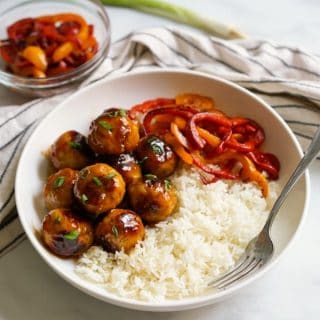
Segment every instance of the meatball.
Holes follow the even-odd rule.
[[[112,157],[109,161],[112,166],[121,174],[125,181],[127,185],[130,183],[134,183],[138,181],[138,180],[142,178],[142,175],[140,166],[134,156],[130,154],[121,154],[118,156]]]
[[[142,165],[144,172],[151,173],[161,178],[167,177],[173,173],[178,163],[178,159],[176,155],[172,150],[170,146],[156,136],[152,135],[148,135],[140,140],[137,150],[137,154],[140,161]]]
[[[140,217],[134,212],[130,210],[122,209],[113,209],[103,218],[97,226],[95,230],[95,238],[98,244],[102,245],[105,250],[111,252],[119,251],[122,249],[126,252],[128,252],[135,247],[136,243],[144,238],[144,227]]]
[[[94,236],[94,231],[91,223],[75,215],[70,209],[58,208],[53,210],[52,210],[44,217],[42,227],[42,233],[43,241],[50,250],[57,255],[67,257],[76,256],[84,252],[92,245]]]
[[[68,131],[59,136],[57,140],[53,143],[49,151],[49,158],[56,169],[68,168],[75,169],[80,169],[84,167],[89,164],[90,160],[90,153],[84,136],[76,131]]]
[[[78,176],[78,171],[69,168],[65,168],[60,170],[57,172],[49,176],[43,192],[45,205],[48,210],[51,210],[57,208],[68,208],[72,205],[74,198],[73,190],[75,181]]]
[[[128,117],[126,111],[121,109],[110,109],[107,110],[91,123],[88,138],[88,142],[91,149],[98,154],[105,154],[118,155],[122,153],[131,152],[135,150],[139,141],[139,130],[138,123]]]
[[[170,180],[166,179],[162,180],[153,175],[149,174],[145,175],[145,179],[134,184],[129,185],[128,188],[129,199],[132,209],[139,213],[143,220],[147,223],[153,224],[164,220],[173,213],[177,203],[177,198],[175,189]]]
[[[84,168],[79,172],[79,176],[74,185],[74,195],[83,208],[90,213],[96,216],[116,207],[123,199],[125,192],[125,183],[121,175],[113,168],[106,164],[98,163]]]

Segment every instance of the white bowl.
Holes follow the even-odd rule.
[[[276,154],[282,165],[279,182],[280,186],[284,184],[298,162],[302,155],[302,151],[295,137],[289,128],[276,112],[259,98],[241,87],[224,80],[198,73],[177,71],[151,71],[123,75],[102,81],[77,92],[52,111],[41,123],[29,139],[21,156],[17,171],[15,190],[17,207],[21,221],[26,233],[34,247],[48,264],[62,277],[79,289],[93,296],[110,303],[128,308],[149,311],[174,311],[194,308],[214,303],[232,294],[259,277],[274,265],[284,253],[292,242],[304,218],[309,198],[309,175],[305,175],[291,193],[276,219],[272,229],[272,236],[275,246],[275,252],[271,262],[265,267],[241,282],[223,291],[210,290],[201,296],[176,300],[167,300],[163,302],[144,302],[131,299],[122,298],[102,288],[79,277],[74,271],[74,261],[59,258],[50,253],[43,245],[36,230],[40,230],[42,218],[45,212],[42,202],[41,194],[47,171],[47,162],[41,154],[55,140],[58,135],[67,130],[74,129],[87,134],[89,122],[108,107],[113,106],[129,107],[144,100],[159,97],[172,97],[181,92],[193,92],[213,97],[220,109],[224,110],[228,115],[249,117],[261,123],[266,133],[265,149]]]

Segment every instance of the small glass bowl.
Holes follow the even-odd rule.
[[[101,2],[97,0],[1,0],[0,19],[0,39],[7,39],[7,33],[6,29],[9,25],[22,18],[33,17],[63,13],[75,13],[81,15],[88,23],[94,25],[94,34],[99,45],[99,49],[92,59],[73,70],[57,76],[42,78],[32,78],[15,75],[6,70],[4,61],[0,58],[0,83],[13,90],[27,95],[45,97],[64,92],[76,87],[92,73],[103,61],[107,55],[110,44],[110,24],[108,16]]]

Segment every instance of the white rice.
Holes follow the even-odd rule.
[[[205,291],[208,282],[234,264],[244,250],[249,241],[260,231],[266,219],[269,210],[278,192],[276,183],[270,183],[270,195],[268,199],[263,198],[259,188],[253,183],[219,181],[213,184],[205,185],[200,181],[198,173],[193,169],[181,168],[173,176],[172,181],[177,190],[179,201],[178,208],[173,216],[151,228],[146,228],[145,239],[141,242],[128,254],[121,252],[114,254],[108,253],[96,246],[91,247],[78,261],[76,267],[76,272],[83,277],[102,286],[107,290],[123,297],[131,298],[148,301],[160,301],[166,299],[178,299],[183,297],[199,295]]]

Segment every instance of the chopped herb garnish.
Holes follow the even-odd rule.
[[[97,177],[93,177],[93,179],[94,183],[98,186],[102,186],[102,184],[101,180]]]
[[[98,121],[99,125],[106,129],[110,131],[112,131],[113,128],[112,125],[105,121],[99,121],[99,123]]]
[[[89,175],[90,171],[89,169],[85,168],[81,170],[80,173],[80,178],[84,179]]]
[[[60,176],[56,178],[53,184],[54,189],[55,188],[58,188],[62,186],[64,184],[65,178],[64,176]]]
[[[82,194],[81,199],[81,200],[84,204],[87,200],[88,202],[88,198],[86,194]]]
[[[150,146],[154,154],[158,155],[162,155],[163,153],[163,151],[161,147],[157,144],[153,143],[154,144],[150,144],[152,145]]]
[[[80,233],[78,230],[73,230],[68,233],[64,234],[63,238],[64,237],[66,239],[71,240],[75,240],[79,237]]]
[[[77,149],[81,149],[82,146],[80,142],[72,141],[70,141],[69,144],[72,148]]]
[[[147,179],[146,180],[156,181],[158,179],[156,175],[150,174],[146,174],[143,176]]]
[[[150,157],[147,156],[143,157],[139,162],[138,160],[138,164],[142,164]]]
[[[172,185],[171,181],[167,179],[165,179],[164,182],[165,190],[167,190],[171,189]]]
[[[158,137],[154,136],[153,136],[149,137],[149,139],[147,141],[148,144],[150,144],[155,141],[158,140]]]
[[[105,114],[110,117],[122,117],[126,116],[126,111],[123,109],[118,109],[120,110],[110,111]]]
[[[114,224],[112,227],[112,232],[115,237],[118,238],[119,234],[118,229]]]
[[[110,173],[106,175],[105,178],[105,179],[109,179],[108,180],[113,178],[117,175],[114,173]]]
[[[119,116],[122,117],[126,116],[127,112],[126,114],[126,110],[122,109],[121,108],[118,112]]]
[[[162,147],[161,146],[162,141],[157,137],[155,136],[151,136],[147,141],[147,142],[149,145],[154,154],[158,155],[162,155],[163,153],[164,152]]]
[[[60,224],[61,220],[61,217],[59,216],[55,218],[54,221],[55,224]]]

